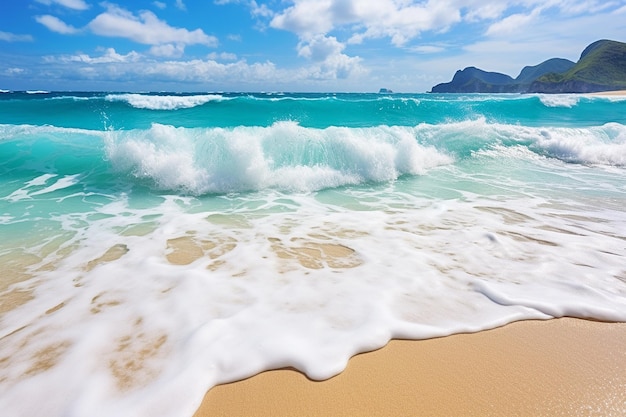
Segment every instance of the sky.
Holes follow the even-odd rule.
[[[450,81],[457,70],[470,66],[504,73],[516,77],[524,66],[538,64],[555,56],[576,62],[587,45],[601,38],[626,42],[626,0],[232,0],[0,0],[0,90],[153,91],[197,92],[210,91],[375,92],[384,87],[399,92],[426,92],[438,83]]]

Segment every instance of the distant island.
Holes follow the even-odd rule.
[[[515,79],[506,74],[484,71],[475,67],[468,67],[456,72],[451,82],[438,84],[431,89],[431,93],[586,93],[626,89],[626,43],[609,40],[600,40],[591,44],[584,49],[577,63],[561,58],[553,58],[534,66],[526,66]]]
[[[389,89],[385,88],[380,88],[379,93],[380,94],[388,94],[393,93],[393,91]]]

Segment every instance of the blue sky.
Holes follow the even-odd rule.
[[[534,65],[555,56],[577,61],[584,47],[598,39],[626,40],[626,0],[323,0],[135,0],[131,1],[57,0],[3,0],[0,6],[0,89],[163,91],[375,91],[382,87],[402,92],[425,92],[437,83],[449,81],[456,70],[471,66],[517,76],[524,65]]]

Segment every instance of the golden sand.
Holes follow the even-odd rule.
[[[626,90],[617,90],[613,91],[606,91],[602,92],[592,93],[589,95],[608,96],[626,96]]]
[[[392,341],[383,349],[353,357],[343,373],[326,381],[314,382],[292,369],[265,372],[243,381],[214,387],[206,395],[194,417],[223,416],[467,416],[626,416],[626,323],[605,323],[573,319],[557,319],[548,321],[526,321],[514,323],[494,330],[421,341]]]

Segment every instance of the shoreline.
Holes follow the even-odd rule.
[[[610,91],[605,91],[601,92],[589,93],[586,95],[599,96],[626,96],[626,90],[614,90]]]
[[[471,334],[461,334],[419,341],[393,340],[386,346],[376,351],[355,355],[342,373],[326,381],[311,381],[299,372],[287,369],[267,371],[241,381],[217,386],[208,391],[194,417],[245,415],[250,416],[343,416],[366,415],[374,416],[423,415],[624,415],[626,410],[626,323],[609,323],[568,318],[543,321],[520,321],[498,328]]]

